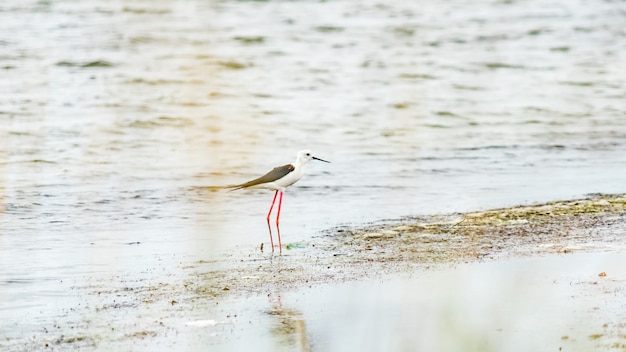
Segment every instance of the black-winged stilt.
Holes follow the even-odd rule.
[[[302,178],[304,165],[312,160],[317,160],[328,163],[331,162],[313,156],[310,150],[301,150],[297,155],[295,162],[281,166],[276,167],[261,177],[257,178],[242,184],[230,186],[231,190],[246,189],[267,189],[274,190],[275,192],[267,217],[268,229],[270,229],[270,241],[273,253],[274,248],[270,225],[270,216],[277,197],[280,194],[277,214],[276,219],[276,224],[278,232],[278,239],[280,252],[282,253],[282,246],[280,237],[279,220],[282,203],[283,193],[287,187],[292,185]]]

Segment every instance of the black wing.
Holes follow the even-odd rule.
[[[273,182],[283,177],[296,169],[292,164],[287,164],[282,166],[276,167],[264,175],[260,177],[255,179],[239,185],[233,186],[234,189],[239,189],[251,187],[257,185],[266,183]]]

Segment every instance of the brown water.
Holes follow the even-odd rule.
[[[411,215],[459,211],[573,197],[592,192],[626,192],[626,80],[626,14],[622,2],[602,1],[377,2],[373,1],[5,1],[0,4],[0,311],[3,335],[17,339],[38,329],[33,313],[48,321],[82,297],[68,288],[117,277],[145,279],[167,272],[175,276],[177,267],[189,261],[214,259],[234,248],[252,251],[268,240],[264,217],[272,197],[269,192],[214,192],[205,186],[239,183],[294,159],[297,150],[308,148],[333,164],[309,163],[306,177],[286,193],[281,222],[283,242],[297,242],[332,226],[362,223]]]

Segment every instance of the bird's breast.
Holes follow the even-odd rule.
[[[288,174],[284,177],[274,182],[278,185],[282,187],[287,187],[292,185],[302,178],[303,173],[302,172],[302,168],[298,168],[292,172]]]

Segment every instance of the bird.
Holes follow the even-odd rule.
[[[278,208],[276,218],[276,224],[278,231],[278,239],[280,252],[282,253],[282,246],[280,237],[279,222],[281,208],[282,204],[283,194],[286,188],[294,184],[302,178],[304,174],[304,165],[312,160],[316,160],[327,163],[331,162],[314,156],[310,150],[306,149],[298,152],[296,159],[293,163],[286,164],[282,166],[277,166],[262,176],[244,183],[236,185],[228,186],[233,191],[243,189],[267,189],[275,191],[273,199],[268,213],[266,218],[270,232],[270,242],[273,253],[274,251],[273,238],[271,232],[270,219],[273,208],[277,198],[279,196]]]

